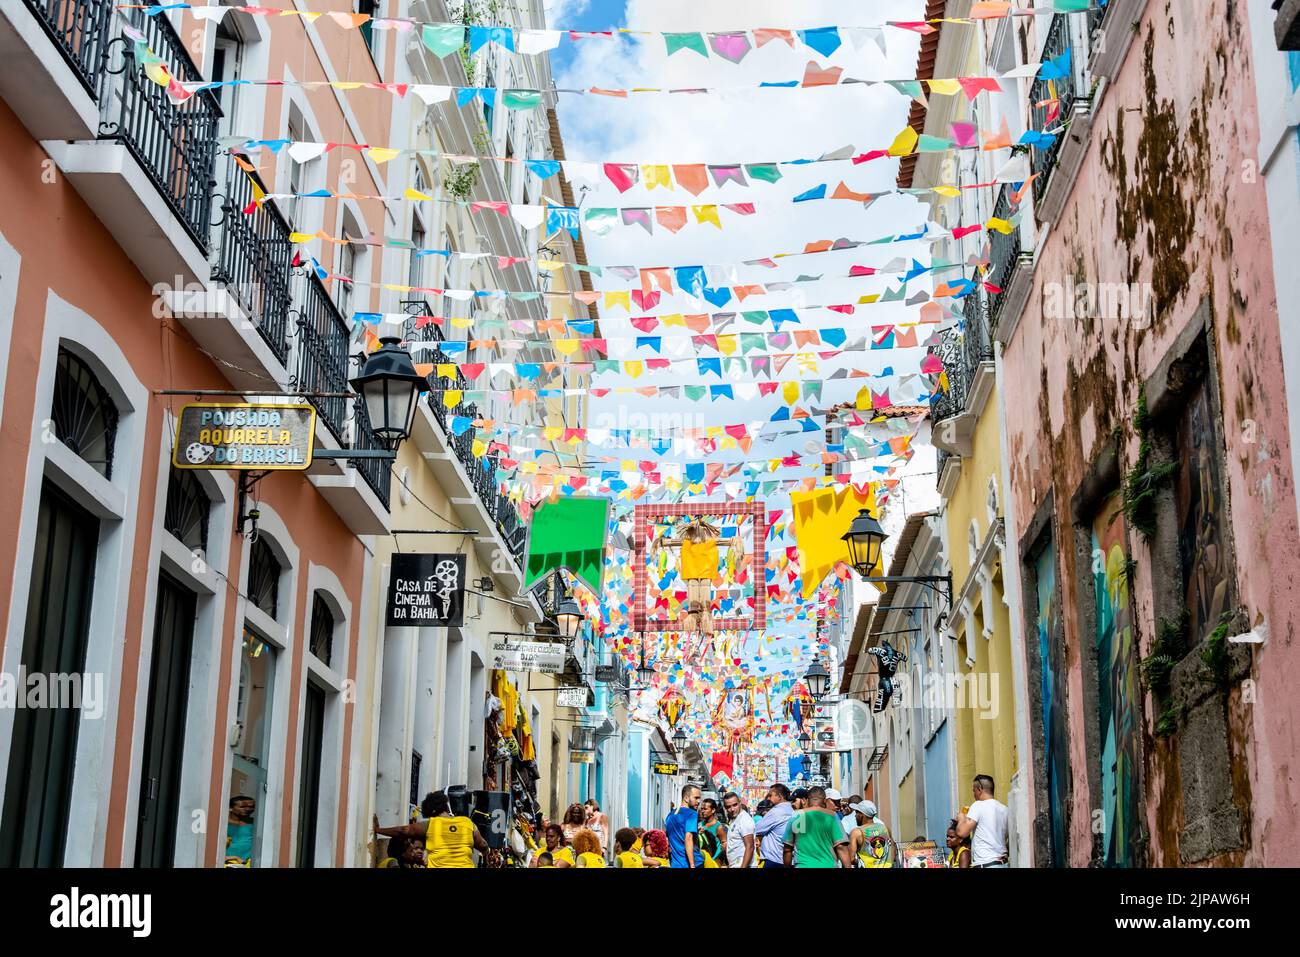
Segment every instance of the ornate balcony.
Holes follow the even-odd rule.
[[[996,230],[989,230],[991,265],[986,281],[997,287],[1001,292],[989,292],[988,303],[988,314],[990,325],[996,328],[1000,319],[1014,271],[1021,253],[1020,227],[1014,227],[1006,234]],[[1006,220],[1012,216],[1011,184],[1002,184],[993,212],[993,217]]]
[[[212,217],[218,118],[223,114],[211,91],[199,92],[180,104],[173,102],[166,89],[145,75],[128,38],[120,37],[124,56],[121,68],[107,81],[101,103],[100,138],[120,142],[131,152],[191,238],[206,255],[208,250]],[[139,9],[126,11],[133,27],[144,35],[147,47],[163,60],[172,76],[181,81],[200,81],[204,79],[166,16],[147,16]]]
[[[1071,66],[1065,77],[1052,80],[1036,79],[1030,89],[1030,115],[1032,128],[1039,131],[1059,126],[1070,119],[1078,92],[1076,83],[1078,54],[1071,41],[1069,15],[1057,13],[1053,16],[1041,57],[1044,63],[1071,51]],[[1065,135],[1059,134],[1051,146],[1045,149],[1033,148],[1031,152],[1031,170],[1038,175],[1033,184],[1035,201],[1041,201],[1050,181]]]
[[[53,41],[76,76],[94,100],[98,98],[104,76],[107,46],[111,38],[110,30],[113,5],[107,0],[25,0],[27,6]]]
[[[317,277],[309,273],[303,283],[299,302],[297,371],[295,387],[308,394],[309,401],[316,407],[321,421],[340,444],[344,444],[348,401],[342,397],[324,397],[310,393],[344,393],[348,391],[349,332],[345,320]]]
[[[290,273],[292,250],[289,226],[272,201],[267,200],[246,215],[243,211],[253,201],[256,173],[247,172],[232,160],[229,164],[225,192],[221,206],[222,219],[216,226],[219,234],[217,256],[211,275],[212,281],[223,284],[244,309],[263,340],[281,364],[288,364],[288,317],[291,306]]]

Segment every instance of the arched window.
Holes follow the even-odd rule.
[[[264,539],[260,538],[250,546],[249,565],[247,580],[247,595],[253,604],[273,619],[277,617],[279,581],[283,570],[270,545]]]
[[[164,523],[164,528],[192,551],[198,550],[206,555],[211,501],[201,482],[192,470],[176,469],[173,465],[169,475]]]
[[[312,654],[323,664],[328,666],[331,662],[333,635],[337,623],[334,614],[322,593],[318,591],[314,594],[311,619],[309,648]]]
[[[69,350],[59,348],[51,415],[57,438],[106,478],[111,478],[112,458],[119,416],[116,406],[91,369]]]

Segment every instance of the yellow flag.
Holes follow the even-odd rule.
[[[696,219],[699,224],[711,223],[721,230],[722,226],[719,216],[718,207],[714,205],[691,206]]]
[[[463,394],[461,390],[448,390],[443,393],[443,402],[446,409],[453,409],[459,405]]]
[[[652,189],[658,187],[663,187],[671,190],[673,185],[668,165],[642,165],[642,182],[647,189]]]
[[[865,495],[860,494],[852,485],[839,489],[831,488],[805,492],[791,492],[791,502],[795,539],[801,556],[802,572],[802,598],[810,599],[839,562],[848,562],[850,558],[847,543],[841,539],[860,509],[866,508],[875,513],[874,486],[869,486]],[[873,576],[881,574],[878,568],[872,571]]]
[[[630,310],[630,292],[627,290],[619,291],[606,291],[604,295],[604,303],[606,310],[616,306],[620,306],[625,310]]]
[[[929,88],[930,94],[953,95],[961,91],[960,83],[954,78],[944,78],[942,79],[933,79],[925,81]]]
[[[888,150],[888,156],[903,156],[911,154],[918,143],[919,137],[916,131],[908,125],[898,135]]]
[[[782,396],[788,406],[797,401],[799,396],[799,386],[798,382],[791,381],[784,384],[782,390]]]
[[[377,164],[383,164],[393,159],[400,154],[400,150],[388,147],[371,147],[367,151],[371,159]]]
[[[996,217],[992,217],[986,224],[986,228],[990,230],[994,230],[1006,235],[1012,231],[1012,225],[1009,221]]]

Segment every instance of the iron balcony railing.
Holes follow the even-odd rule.
[[[393,460],[378,458],[349,459],[349,464],[354,467],[374,492],[386,510],[390,508],[390,497]],[[354,424],[352,448],[356,450],[382,450],[388,447],[379,442],[372,429],[364,399],[358,397],[354,402],[353,408]]]
[[[481,411],[473,404],[460,406],[449,412],[443,404],[443,389],[464,389],[468,383],[459,373],[453,378],[430,375],[429,405],[434,417],[442,428],[448,444],[464,468],[469,484],[494,522],[509,551],[519,565],[523,565],[527,536],[527,530],[519,516],[516,507],[500,492],[496,479],[499,456],[496,452],[482,457],[475,457],[473,449],[475,434],[473,429],[467,429],[459,435],[454,434],[448,423],[451,414],[478,420]],[[426,352],[427,361],[435,364],[450,363],[454,361],[439,349]]]
[[[409,317],[404,324],[403,337],[408,343],[437,342],[445,341],[445,334],[441,325],[430,322],[421,324],[421,320],[434,318],[434,313],[427,299],[421,298],[401,301],[400,306]]]
[[[1087,99],[1089,91],[1085,88],[1088,48],[1077,48],[1072,35],[1070,15],[1058,13],[1052,17],[1042,54],[1043,63],[1071,52],[1069,69],[1065,77],[1052,80],[1036,79],[1030,89],[1030,112],[1032,128],[1038,130],[1055,129],[1068,121],[1076,104]],[[1033,185],[1035,199],[1040,200],[1046,192],[1065,138],[1063,133],[1057,135],[1052,145],[1044,149],[1033,147],[1031,151],[1031,170],[1038,175]],[[1089,12],[1086,28],[1090,37],[1094,29],[1099,29],[1104,9]]]
[[[984,280],[1002,291],[988,291],[988,317],[990,329],[996,329],[1010,280],[1021,253],[1020,226],[1013,226],[1008,234],[992,229],[988,230],[990,245],[990,269]],[[1006,220],[1012,216],[1012,184],[1002,184],[993,212],[995,218]]]
[[[222,218],[217,227],[219,234],[217,259],[213,266],[211,276],[213,282],[222,283],[248,313],[263,340],[283,365],[288,361],[288,318],[291,306],[290,273],[293,245],[290,240],[290,227],[271,200],[266,200],[245,214],[254,197],[254,191],[263,184],[253,178],[258,174],[245,171],[233,159],[229,164],[225,193],[221,206]]]
[[[104,76],[107,47],[111,37],[110,33],[113,4],[108,0],[25,0],[27,6],[58,48],[80,82],[95,101],[98,101]]]
[[[129,149],[194,242],[206,254],[209,250],[215,180],[214,175],[220,105],[210,91],[198,92],[179,104],[174,102],[165,87],[146,76],[135,55],[135,45],[127,37],[120,37],[124,51],[123,65],[106,82],[105,96],[101,97],[100,138],[118,141]],[[141,9],[126,11],[134,28],[142,33],[149,49],[165,63],[171,76],[178,81],[200,81],[204,79],[165,15],[145,16]]]
[[[940,344],[933,351],[942,362],[947,373],[948,391],[937,393],[931,398],[931,419],[935,424],[961,413],[968,407],[972,383],[981,363],[992,361],[994,356],[986,310],[980,293],[976,291],[963,297],[963,322],[940,333]]]
[[[299,302],[297,369],[295,387],[309,394],[308,398],[317,409],[319,417],[340,444],[344,444],[348,400],[342,397],[309,395],[313,393],[343,393],[349,391],[348,378],[349,334],[345,320],[317,277],[309,273],[305,279]]]

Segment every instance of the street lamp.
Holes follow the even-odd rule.
[[[635,670],[638,683],[642,688],[649,688],[655,674],[655,670],[653,666],[647,663],[644,650],[642,649],[640,662]]]
[[[801,750],[806,755],[813,753],[814,747],[814,740],[806,731],[802,731],[797,740]]]
[[[583,616],[581,610],[573,596],[567,595],[559,604],[556,610],[556,621],[562,635],[566,640],[571,641],[576,637],[583,621]]]
[[[871,574],[880,565],[883,543],[888,536],[868,509],[861,509],[842,538],[847,544],[850,556],[850,562],[865,583],[900,584],[912,583],[924,585],[947,598],[948,609],[952,607],[952,573],[940,576],[875,576]]]
[[[672,742],[675,748],[679,753],[683,751],[688,743],[688,738],[683,729],[679,727],[676,732],[672,737]]]
[[[814,699],[819,700],[824,697],[829,689],[830,674],[818,658],[812,665],[804,677],[809,691]]]
[[[879,565],[884,541],[887,537],[882,527],[869,510],[861,509],[842,538],[847,544],[850,556],[850,562],[862,577],[866,578]]]
[[[401,340],[395,337],[386,337],[381,340],[381,348],[367,356],[360,374],[349,381],[349,385],[364,401],[372,431],[380,441],[393,448],[411,434],[419,392],[428,388],[428,381],[416,372],[410,354],[400,346]]]

